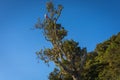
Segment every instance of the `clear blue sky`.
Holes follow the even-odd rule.
[[[42,48],[46,47],[50,47],[49,43],[45,41],[44,37],[42,35],[41,31],[37,30],[31,30],[36,22],[38,17],[42,17],[42,19],[45,12],[45,0],[0,0],[0,80],[48,80],[47,78],[49,74],[53,69],[53,64],[49,67],[46,66],[41,60],[38,64],[37,61],[36,57],[35,52]],[[118,0],[54,0],[54,3],[59,4],[59,3],[63,5],[64,9],[60,18],[59,23],[63,23],[62,24],[68,31],[68,36],[67,38],[71,39],[71,38],[78,42],[79,42],[81,47],[87,47],[88,51],[93,51],[96,45],[96,44],[108,39],[108,38],[114,34],[117,34],[120,30],[120,1]]]

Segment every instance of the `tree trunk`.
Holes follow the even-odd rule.
[[[82,80],[80,76],[79,74],[79,76],[75,75],[72,76],[73,80]]]

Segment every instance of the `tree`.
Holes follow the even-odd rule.
[[[95,51],[93,52],[91,52],[87,54],[87,58],[86,63],[84,69],[85,69],[83,73],[84,80],[120,80],[120,33],[116,34],[118,35],[114,35],[109,39],[97,45]]]
[[[48,62],[53,61],[56,65],[59,68],[60,72],[59,74],[63,75],[68,74],[74,79],[72,80],[82,80],[81,73],[83,69],[84,63],[85,65],[86,57],[87,53],[86,48],[82,48],[82,49],[80,48],[78,42],[76,42],[73,40],[65,40],[64,37],[67,36],[67,32],[61,24],[57,23],[57,21],[61,14],[61,12],[63,8],[63,6],[62,5],[58,5],[57,9],[56,10],[52,2],[47,2],[46,7],[48,12],[49,13],[45,14],[45,20],[44,18],[43,22],[39,22],[36,24],[36,28],[39,29],[43,30],[43,34],[44,34],[46,40],[50,42],[51,42],[52,46],[52,48],[47,48],[43,50],[41,50],[36,53],[39,58],[40,59],[44,61],[46,63],[50,63]],[[58,74],[56,71],[55,69],[55,73]]]
[[[120,33],[116,34],[118,35],[113,35],[109,40],[105,41],[104,42],[97,45],[96,50],[98,52],[98,56],[97,56],[96,60],[100,62],[98,63],[104,63],[108,64],[108,65],[104,67],[104,69],[100,72],[99,77],[100,79],[105,80],[119,80],[120,78],[120,62],[119,64],[120,60]]]

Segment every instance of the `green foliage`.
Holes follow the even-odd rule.
[[[118,35],[113,35],[110,39],[102,43],[98,44],[95,50],[95,52],[89,53],[87,59],[86,63],[85,70],[83,73],[84,80],[120,80],[119,75],[120,77],[120,62],[119,64],[120,60],[120,33],[116,34]]]
[[[87,53],[87,52],[86,48],[81,48],[79,47],[79,43],[73,40],[66,40],[63,38],[67,36],[67,32],[61,24],[57,23],[57,21],[60,15],[63,8],[62,5],[58,5],[57,9],[52,2],[47,2],[46,7],[48,12],[47,14],[47,18],[44,19],[43,22],[40,22],[40,21],[36,24],[36,28],[42,30],[46,40],[50,42],[51,42],[52,46],[53,47],[49,48],[42,49],[36,53],[39,59],[44,61],[45,63],[49,63],[50,61],[54,62],[57,68],[55,68],[53,72],[51,72],[49,76],[49,80],[120,80],[120,33],[116,34],[118,35],[114,35],[108,40],[104,41],[104,42],[97,45],[95,51]]]
[[[106,79],[113,80],[117,80],[118,76],[120,76],[120,62],[119,64],[120,60],[120,33],[118,33],[115,37],[115,35],[110,38],[110,39],[106,41],[102,44],[101,45],[101,46],[105,46],[106,44],[106,42],[110,44],[107,44],[107,47],[105,51],[104,50],[104,54],[101,55],[103,55],[102,59],[99,59],[99,60],[102,64],[103,62],[108,63],[108,67],[107,65],[99,75],[100,79]],[[95,50],[99,51],[98,52],[98,54],[102,52],[98,50],[100,49],[99,48]],[[98,58],[102,56],[100,55],[99,55]]]
[[[43,60],[45,63],[49,63],[49,61],[53,61],[59,69],[59,73],[55,68],[54,73],[51,73],[50,79],[56,79],[57,78],[59,78],[58,75],[58,74],[64,75],[62,76],[62,80],[68,78],[66,74],[70,74],[68,75],[70,76],[75,80],[81,80],[81,72],[83,69],[84,63],[85,65],[87,50],[86,52],[86,48],[81,49],[78,45],[78,43],[73,40],[64,40],[64,37],[67,36],[67,32],[61,24],[57,23],[57,21],[60,15],[63,8],[62,5],[58,5],[58,8],[56,9],[53,4],[52,2],[48,2],[46,6],[47,10],[48,11],[47,16],[44,20],[43,22],[39,22],[36,24],[36,28],[43,30],[43,33],[47,41],[51,42],[52,46],[52,48],[47,48],[43,50],[41,50],[36,53],[39,59]],[[58,76],[54,76],[56,75],[57,75]]]

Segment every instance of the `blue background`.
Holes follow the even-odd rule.
[[[37,56],[36,56],[35,52],[41,50],[39,49],[44,49],[44,47],[50,47],[51,45],[49,42],[45,41],[44,37],[41,32],[42,31],[32,29],[37,21],[38,17],[43,18],[44,14],[46,13],[45,6],[46,1],[44,0],[0,0],[0,80],[47,80],[49,73],[53,70],[54,66],[52,62],[50,67],[49,67],[41,61],[38,62]],[[118,0],[54,0],[52,1],[56,4],[54,5],[61,4],[65,7],[64,8],[63,11],[59,20],[58,23],[62,23],[62,27],[63,26],[67,29],[68,33],[67,39],[73,39],[78,42],[81,47],[87,47],[88,52],[89,51],[93,51],[95,48],[96,44],[97,44],[106,40],[111,36],[118,33],[120,30],[120,1]]]

